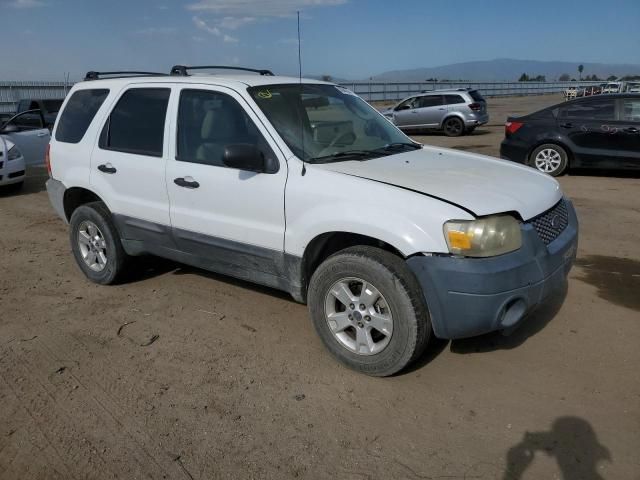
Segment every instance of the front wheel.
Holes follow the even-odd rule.
[[[542,172],[555,177],[560,175],[567,169],[568,163],[568,155],[565,149],[556,144],[543,144],[535,149],[530,156],[530,165]]]
[[[431,333],[430,319],[422,291],[415,277],[402,259],[376,247],[351,247],[333,255],[319,266],[311,278],[308,295],[308,303],[314,326],[326,347],[341,362],[352,369],[374,376],[389,376],[406,367],[423,353]]]

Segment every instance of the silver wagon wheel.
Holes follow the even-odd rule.
[[[393,332],[393,317],[388,304],[384,297],[374,285],[355,276],[338,280],[328,291],[325,301],[325,316],[330,329],[335,339],[345,348],[353,353],[360,355],[375,355],[387,348]]]

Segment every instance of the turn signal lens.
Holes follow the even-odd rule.
[[[501,255],[516,250],[522,246],[522,239],[520,222],[510,215],[497,215],[470,221],[449,221],[444,224],[444,234],[450,253],[471,257],[487,257]]]

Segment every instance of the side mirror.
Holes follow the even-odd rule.
[[[264,156],[260,150],[255,145],[249,144],[230,144],[225,147],[223,157],[223,161],[226,166],[236,169],[261,173],[266,171],[266,164]]]
[[[20,131],[20,128],[14,124],[12,123],[8,123],[10,124],[5,124],[0,130],[0,134],[8,134],[15,133]]]

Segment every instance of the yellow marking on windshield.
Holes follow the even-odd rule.
[[[272,93],[268,90],[263,90],[258,92],[258,97],[264,99],[271,99],[272,97]]]

